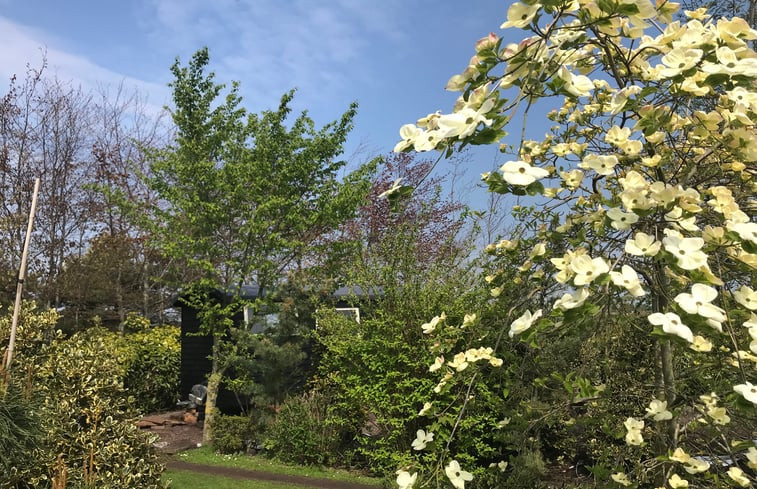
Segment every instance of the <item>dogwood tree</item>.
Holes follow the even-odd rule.
[[[396,151],[442,151],[448,156],[468,144],[498,144],[503,155],[501,170],[482,175],[489,191],[523,197],[514,213],[530,231],[529,240],[510,239],[490,244],[485,251],[503,260],[524,259],[515,281],[528,284],[529,291],[552,290],[552,308],[534,310],[528,300],[512,301],[497,340],[468,338],[465,351],[444,332],[465,326],[440,322],[431,333],[440,337],[431,371],[442,378],[421,414],[430,418],[426,434],[440,428],[448,439],[435,438],[436,453],[398,471],[397,484],[405,489],[434,482],[462,488],[487,470],[508,471],[506,461],[483,467],[461,466],[450,448],[454,436],[465,428],[466,405],[473,398],[474,382],[487,382],[487,369],[497,368],[503,333],[526,348],[536,348],[574,328],[602,328],[597,313],[613,317],[655,341],[657,372],[647,374],[654,393],[643,411],[630,404],[619,435],[632,450],[653,447],[656,459],[641,451],[620,462],[606,483],[631,487],[687,487],[691,484],[730,484],[747,488],[752,482],[747,470],[757,468],[757,450],[751,442],[757,397],[757,290],[757,224],[754,220],[757,165],[757,90],[757,54],[749,47],[757,34],[742,18],[712,20],[704,9],[683,12],[683,20],[674,20],[679,5],[665,0],[548,0],[512,3],[500,28],[524,31],[523,41],[509,44],[493,33],[479,40],[466,69],[449,80],[447,89],[462,92],[451,114],[433,113],[401,128]],[[747,454],[727,471],[697,454],[687,441],[701,427],[713,430],[724,452]],[[539,141],[526,138],[531,112],[550,103],[548,131]],[[600,399],[605,388],[580,377],[555,373],[585,399]],[[679,389],[682,377],[705,376],[704,371],[716,372],[730,384],[700,382],[703,392]],[[494,301],[502,300],[503,276],[487,275]],[[519,139],[511,145],[504,128],[515,119],[523,121]],[[388,198],[401,198],[407,191],[399,186]],[[444,395],[455,387],[461,395]]]

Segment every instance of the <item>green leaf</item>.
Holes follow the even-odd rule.
[[[537,195],[543,195],[545,189],[543,184],[539,181],[535,181],[528,185],[525,189],[528,194],[532,196]]]

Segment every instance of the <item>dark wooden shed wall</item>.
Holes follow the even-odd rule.
[[[181,359],[180,382],[180,395],[183,401],[187,399],[193,385],[198,384],[207,385],[207,378],[212,369],[212,362],[210,358],[212,351],[212,335],[198,335],[200,322],[195,309],[188,307],[181,307]],[[223,388],[219,392],[217,403],[218,409],[227,414],[237,414],[240,409],[235,397],[231,392]]]

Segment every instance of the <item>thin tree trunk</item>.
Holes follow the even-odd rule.
[[[116,305],[118,313],[119,319],[118,331],[122,336],[125,332],[125,322],[126,316],[122,283],[122,268],[120,262],[118,265],[118,270],[116,276],[115,293]]]
[[[216,403],[222,377],[222,371],[220,371],[218,363],[218,356],[220,348],[220,336],[214,333],[213,338],[212,368],[209,376],[205,404],[205,417],[203,427],[203,435],[202,440],[204,446],[212,443],[213,438],[212,434],[214,418],[216,411]]]
[[[660,365],[662,381],[662,393],[669,408],[672,407],[676,399],[675,374],[673,360],[673,346],[670,340],[659,340],[659,347]],[[655,271],[656,290],[655,291],[655,312],[664,313],[667,306],[667,299],[665,295],[665,291],[669,290],[669,286],[668,279],[662,267],[658,265]],[[666,441],[667,448],[672,452],[677,446],[677,421],[675,417],[668,421],[668,438]]]
[[[673,362],[672,346],[670,340],[665,340],[660,343],[661,364],[665,399],[669,408],[673,405],[676,399],[675,384],[675,376]],[[674,449],[677,445],[677,437],[676,420],[674,418],[669,421],[669,448]]]
[[[150,317],[150,313],[149,309],[150,305],[149,286],[149,279],[147,269],[146,260],[142,268],[142,313],[144,317]],[[162,308],[162,299],[160,303],[159,318],[159,323],[163,325]]]

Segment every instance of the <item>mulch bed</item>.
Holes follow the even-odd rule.
[[[143,418],[137,422],[137,426],[143,430],[157,435],[160,439],[153,444],[160,452],[168,455],[172,455],[182,451],[200,446],[202,439],[202,427],[195,422],[189,422],[185,421],[185,410],[150,415]]]

